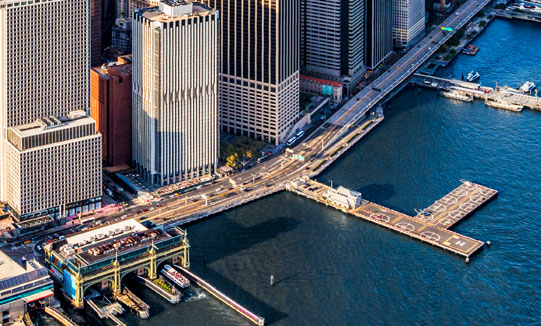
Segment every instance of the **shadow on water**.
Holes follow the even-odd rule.
[[[395,186],[390,184],[369,184],[364,186],[363,186],[357,190],[363,194],[370,194],[366,197],[371,197],[375,200],[384,201],[391,199],[396,193]]]
[[[258,244],[272,239],[283,233],[294,230],[301,222],[292,217],[277,217],[257,224],[249,227],[245,227],[226,217],[222,216],[217,218],[222,219],[221,230],[230,230],[232,237],[222,237],[214,239],[220,241],[216,244],[221,250],[215,250],[202,257],[202,262],[195,262],[197,264],[203,263],[208,264],[219,260],[231,255],[234,255],[241,251],[248,249]],[[241,241],[236,241],[235,245],[231,245],[230,239],[240,234],[256,235],[257,236],[243,237]],[[192,263],[194,262],[193,258]]]

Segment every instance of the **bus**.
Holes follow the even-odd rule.
[[[287,146],[291,146],[292,145],[297,141],[297,137],[295,136],[293,137],[292,138],[288,140],[287,145]]]

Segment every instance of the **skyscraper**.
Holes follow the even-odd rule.
[[[51,134],[51,129],[59,127],[68,130],[62,119],[72,111],[86,110],[88,106],[89,30],[90,5],[88,1],[78,0],[43,0],[39,2],[6,0],[0,3],[0,31],[1,35],[0,74],[0,200],[5,201],[9,196],[13,203],[39,200],[32,198],[32,187],[42,187],[44,184],[33,184],[28,188],[29,181],[24,173],[23,161],[17,161],[17,157],[28,158],[29,154],[44,149],[34,146],[38,140]],[[55,210],[70,205],[78,209],[84,206],[89,199],[95,200],[101,196],[101,184],[95,185],[95,180],[101,181],[101,171],[96,175],[94,168],[89,169],[93,172],[81,171],[83,177],[74,181],[72,185],[74,189],[88,182],[89,188],[84,191],[73,190],[69,197],[56,197],[52,200],[44,200],[31,206],[39,213],[28,216],[47,215],[48,209]],[[36,173],[43,173],[41,181],[53,186],[60,170],[49,168],[57,163],[40,157],[31,164]],[[87,166],[93,166],[96,155],[100,156],[101,148],[91,148],[86,152],[82,162],[76,166],[63,162],[62,166],[65,176]],[[16,181],[22,185],[20,192],[7,194],[8,166],[10,173],[18,174],[22,180]],[[60,138],[49,139],[46,146],[50,151],[65,150],[65,135]],[[18,127],[27,124],[35,137],[28,138],[30,145],[19,146],[12,142],[30,135]],[[87,141],[72,134],[72,142],[82,142]],[[82,147],[69,145],[70,150],[78,151]],[[48,195],[54,197],[54,187],[51,187]],[[7,155],[8,150],[12,153],[11,158],[16,161],[11,161]],[[20,135],[8,139],[8,133]],[[69,153],[61,157],[70,157]]]
[[[392,23],[392,0],[366,0],[366,35],[366,66],[370,69],[374,69],[384,61],[391,53],[393,48],[392,31],[393,24]]]
[[[341,83],[346,89],[351,90],[360,80],[365,71],[364,58],[364,0],[301,0],[301,74],[326,79]]]
[[[143,9],[134,14],[133,29],[133,84],[132,141],[133,161],[138,171],[148,180],[154,184],[168,184],[214,172],[217,164],[219,140],[218,113],[218,12],[201,4],[182,1],[166,1],[160,3],[159,7]]]
[[[132,132],[131,124],[132,110],[132,74],[131,55],[119,56],[117,62],[108,63],[90,70],[90,103],[91,117],[96,121],[97,128],[102,136],[103,161],[110,166],[127,165],[131,165],[131,148],[132,144],[131,140]]]
[[[233,0],[203,0],[204,3],[218,10],[221,14],[220,27],[220,52],[221,56],[220,69],[220,87],[221,127],[224,132],[247,136],[276,144],[284,140],[299,114],[299,2],[295,0],[271,0],[264,2],[252,0],[241,1]]]
[[[425,26],[425,0],[395,0],[392,2],[393,40],[394,46],[402,46],[406,47],[415,42],[418,38],[422,36]]]

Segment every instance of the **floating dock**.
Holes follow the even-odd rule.
[[[306,183],[296,184],[292,183],[288,186],[288,190],[333,207],[355,216],[439,247],[464,257],[469,261],[469,257],[482,247],[484,243],[449,230],[448,229],[495,196],[498,191],[464,180],[461,185],[451,192],[414,217],[396,211],[360,198],[357,204],[352,207],[347,207],[336,201],[329,200],[329,190],[336,192],[328,186],[309,179]]]
[[[120,294],[115,294],[115,298],[120,302],[128,307],[132,310],[136,312],[141,319],[147,319],[150,317],[149,312],[149,307],[144,301],[139,298],[134,294],[125,286]]]
[[[174,264],[174,267],[191,281],[199,286],[227,305],[258,326],[263,326],[265,322],[264,318],[256,315],[248,310],[219,291],[211,285],[197,276],[191,272],[180,266]]]
[[[137,277],[138,282],[144,285],[165,299],[172,304],[175,304],[180,302],[180,298],[181,294],[173,285],[169,285],[171,286],[171,292],[169,292],[165,290],[156,284],[152,281],[144,277],[138,276]]]

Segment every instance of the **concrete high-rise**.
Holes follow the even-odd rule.
[[[133,53],[132,140],[133,162],[141,175],[154,184],[169,184],[215,172],[217,163],[219,146],[218,77],[218,12],[197,2],[168,1],[159,3],[159,7],[143,9],[135,13],[133,23]]]
[[[49,139],[46,147],[37,146],[33,143],[24,149],[13,149],[13,143],[8,138],[8,131],[19,130],[23,139],[27,133],[20,126],[27,125],[32,128],[31,142],[50,135],[50,129],[60,128],[56,120],[68,116],[69,112],[88,109],[88,85],[90,21],[90,2],[82,0],[59,0],[23,1],[5,0],[0,2],[0,102],[0,201],[21,202],[20,211],[12,207],[16,214],[23,214],[22,206],[38,212],[25,211],[24,215],[31,217],[42,215],[50,215],[49,211],[62,210],[62,207],[73,206],[75,210],[89,208],[86,204],[89,200],[101,200],[101,185],[94,187],[93,181],[98,179],[101,184],[101,170],[98,172],[92,167],[97,157],[101,168],[100,149],[89,150],[80,156],[81,147],[69,145],[55,139]],[[84,177],[73,180],[70,184],[74,189],[92,183],[87,192],[72,191],[72,195],[58,198],[55,179],[81,172]],[[53,186],[47,188],[45,196],[54,197],[54,200],[42,200],[33,206],[25,206],[24,200],[30,200],[33,189],[28,186],[42,189],[45,184]],[[22,163],[38,152],[44,155],[36,158],[28,168],[42,176],[31,183]],[[21,191],[14,191],[17,187],[8,188],[7,179],[22,185]],[[69,157],[80,157],[81,161],[76,164],[69,164]],[[65,156],[58,156],[59,161],[53,161],[54,153],[65,152]],[[9,151],[14,161],[20,153],[20,162],[11,161],[6,157]],[[44,125],[40,128],[34,128],[36,121]],[[13,180],[13,175],[19,176],[20,180]],[[46,207],[49,203],[56,207]],[[102,137],[98,133],[94,137]],[[13,171],[16,166],[19,170]]]
[[[365,13],[366,21],[366,53],[366,68],[373,69],[380,65],[392,52],[393,48],[392,29],[393,25],[392,20],[392,2],[395,0],[367,0]]]
[[[364,18],[364,0],[301,0],[301,74],[341,83],[349,92],[360,80],[365,71],[364,58],[364,31],[365,27]]]
[[[90,69],[90,106],[91,116],[96,122],[97,130],[102,134],[102,140],[103,160],[108,166],[131,165],[131,143],[132,130],[131,126],[132,108],[132,74],[131,55],[118,57],[117,61]]]
[[[12,210],[12,215],[19,221],[46,215],[54,217],[72,215],[101,207],[102,184],[101,186],[101,135],[96,132],[95,121],[87,116],[84,110],[70,112],[65,116],[59,117],[51,116],[38,119],[34,122],[9,128],[6,153],[6,200]]]
[[[220,25],[220,52],[221,56],[220,69],[220,91],[221,127],[223,131],[234,134],[247,136],[276,144],[285,141],[288,133],[299,116],[299,67],[300,47],[299,0],[271,0],[264,2],[252,0],[241,1],[233,0],[205,0],[202,2],[220,11],[221,16]]]
[[[397,46],[407,47],[411,45],[422,36],[425,28],[425,0],[395,0],[392,2],[393,44]]]

